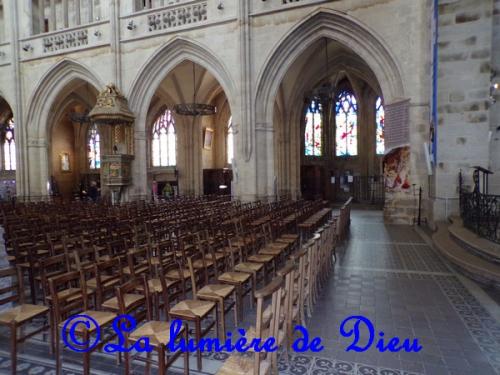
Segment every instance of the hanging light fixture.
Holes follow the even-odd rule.
[[[196,103],[196,73],[195,62],[192,63],[193,69],[193,102],[191,103],[178,104],[174,106],[174,109],[177,114],[185,116],[193,116],[191,117],[214,115],[216,112],[216,107],[212,105],[208,104]]]
[[[313,100],[317,101],[321,103],[326,103],[332,100],[335,89],[335,85],[328,79],[329,73],[329,66],[328,43],[328,38],[324,37],[325,47],[325,62],[324,66],[325,70],[325,76],[328,81],[320,86],[310,91],[306,96],[308,101]]]
[[[69,119],[75,124],[81,125],[90,123],[90,119],[89,115],[90,111],[87,106],[87,108],[85,108],[83,112],[78,112],[74,111],[69,113]],[[88,82],[86,84],[87,103],[89,103],[90,102],[90,98]]]

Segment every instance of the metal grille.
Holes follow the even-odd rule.
[[[358,203],[384,206],[385,195],[384,176],[340,176],[340,183],[336,183],[336,200],[341,200],[346,196],[352,196],[354,202]]]

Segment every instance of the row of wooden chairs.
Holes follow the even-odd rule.
[[[274,337],[278,346],[288,350],[294,339],[293,331],[296,324],[306,325],[306,312],[310,318],[313,306],[316,302],[321,288],[325,285],[333,269],[334,261],[333,254],[338,238],[336,233],[338,218],[329,218],[314,234],[312,238],[290,256],[285,266],[277,271],[277,276],[271,283],[261,290],[255,293],[257,304],[256,325],[247,330],[246,336],[249,341],[254,338],[265,340],[270,337]],[[278,353],[259,353],[255,352],[252,357],[236,354],[230,356],[218,371],[217,375],[256,375],[277,374]],[[271,303],[266,306],[264,302],[266,298],[271,299]]]
[[[151,242],[145,241],[142,247],[136,243],[132,249],[128,249],[125,258],[108,253],[107,258],[96,256],[84,260],[80,251],[73,250],[73,263],[70,259],[69,247],[64,246],[61,253],[40,261],[41,269],[40,281],[48,307],[40,306],[43,310],[37,316],[48,314],[51,328],[51,337],[58,361],[60,361],[58,335],[60,326],[69,313],[77,307],[75,300],[85,299],[84,309],[93,307],[105,325],[109,316],[127,308],[127,304],[133,306],[147,296],[146,303],[150,319],[160,319],[164,316],[181,318],[194,324],[195,334],[198,339],[207,334],[212,327],[220,334],[225,332],[225,314],[233,309],[237,323],[243,297],[256,289],[258,273],[264,274],[266,266],[274,274],[279,264],[283,263],[297,246],[298,235],[282,233],[276,217],[255,228],[246,228],[237,219],[231,238],[220,241],[214,236],[197,234],[196,246],[198,251],[186,252],[184,247],[179,255],[174,251],[165,251],[168,257],[161,259],[159,250],[153,251]],[[124,286],[125,279],[138,280],[146,277],[141,291],[132,299],[133,293],[123,293],[125,299],[120,302],[118,289]],[[207,329],[201,330],[201,320],[212,314],[214,319]],[[84,357],[84,370],[90,371],[90,353]],[[187,289],[192,291],[192,299],[186,300]],[[198,368],[201,368],[201,356],[198,352]],[[60,307],[65,304],[69,306],[67,311]],[[136,285],[134,290],[139,290],[142,286]],[[170,306],[176,299],[177,303],[174,307]],[[217,283],[208,283],[211,278]],[[297,314],[301,307],[296,306]],[[94,245],[94,254],[98,253]],[[17,268],[22,271],[22,264]],[[22,287],[20,295],[24,294]]]

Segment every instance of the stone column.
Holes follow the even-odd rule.
[[[47,183],[49,179],[49,150],[47,142],[45,139],[28,139],[27,152],[27,163],[29,166],[26,190],[25,194],[32,199],[39,199],[48,196]]]
[[[258,198],[267,201],[274,200],[277,193],[276,188],[276,178],[274,160],[274,132],[273,124],[267,123],[258,123],[255,130],[256,148],[255,152],[256,166],[256,174],[257,192]]]
[[[492,20],[493,0],[447,3],[440,0],[439,13],[438,67],[439,72],[437,85],[438,89],[437,104],[438,117],[437,132],[437,162],[434,172],[435,195],[433,194],[433,208],[434,220],[444,220],[451,215],[458,214],[458,174],[461,169],[465,172],[466,184],[471,184],[472,166],[477,165],[488,168],[490,159],[489,147],[490,115],[489,87],[490,83],[493,24]]]
[[[135,144],[135,158],[132,163],[133,178],[132,179],[132,186],[127,189],[126,197],[127,195],[130,200],[147,199],[149,191],[147,183],[147,136],[145,131],[135,130],[135,136],[134,140]]]

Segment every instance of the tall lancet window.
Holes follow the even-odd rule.
[[[176,141],[175,122],[171,110],[166,110],[155,122],[152,129],[152,161],[153,167],[159,167],[176,166]]]
[[[358,108],[355,95],[348,91],[341,91],[337,97],[335,106],[336,112],[336,157],[356,156],[358,154],[357,133],[357,116]]]
[[[385,118],[385,114],[382,100],[379,96],[376,102],[376,155],[384,155],[385,151],[384,124]]]
[[[306,111],[305,118],[304,147],[304,152],[305,156],[322,156],[322,133],[323,129],[322,106],[319,102],[312,100],[309,105]]]
[[[234,157],[234,131],[232,121],[232,115],[229,119],[227,126],[227,144],[226,148],[227,154],[227,163],[232,165],[232,161]]]
[[[4,150],[4,169],[8,171],[12,171],[16,170],[16,157],[15,134],[15,125],[14,120],[12,117],[8,122],[5,130],[4,137],[3,152]]]
[[[87,141],[87,147],[89,167],[91,169],[99,169],[101,165],[100,141],[100,137],[97,126],[96,124],[93,124],[89,130]]]

